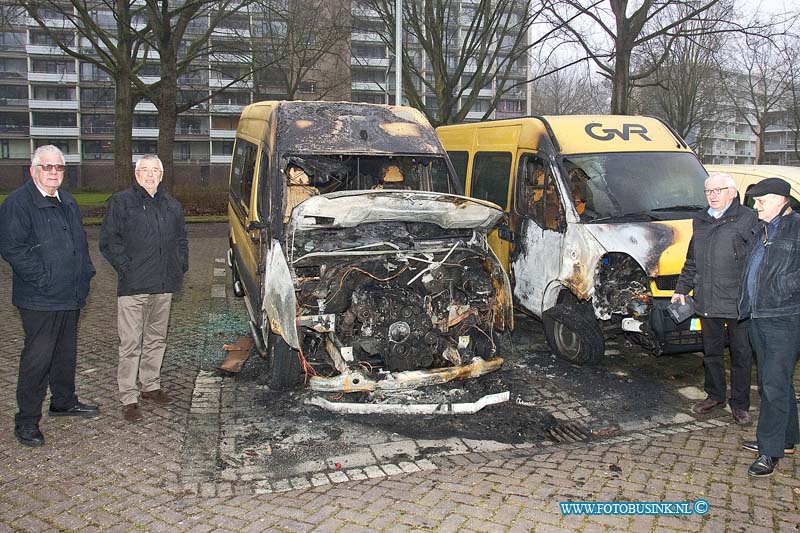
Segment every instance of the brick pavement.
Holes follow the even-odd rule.
[[[185,454],[207,454],[213,460],[217,455],[216,441],[203,450],[186,450],[182,443],[194,428],[190,408],[197,371],[209,371],[229,324],[220,324],[211,287],[221,283],[214,271],[226,248],[224,225],[190,226],[191,266],[185,289],[175,300],[163,384],[178,396],[175,404],[165,407],[143,404],[148,419],[136,426],[123,422],[115,392],[116,347],[114,275],[96,251],[96,228],[88,228],[98,273],[81,325],[77,383],[81,399],[99,403],[103,416],[92,420],[42,419],[47,446],[35,450],[20,447],[12,435],[16,367],[23,337],[17,314],[10,304],[10,273],[5,262],[0,267],[0,338],[5,340],[0,375],[0,531],[376,531],[561,531],[797,531],[800,521],[800,461],[794,458],[782,460],[775,475],[763,480],[748,480],[746,470],[754,455],[739,448],[740,439],[752,436],[752,429],[711,421],[661,430],[649,430],[597,442],[435,457],[412,473],[413,468],[364,471],[363,479],[319,478],[319,485],[268,494],[239,494],[239,487],[199,486],[193,492],[180,482],[190,461]],[[705,516],[675,517],[610,517],[562,516],[557,502],[585,500],[680,501],[707,498],[711,509]],[[208,426],[209,439],[220,439],[216,425]]]

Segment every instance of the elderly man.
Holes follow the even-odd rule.
[[[735,421],[740,424],[750,424],[750,390],[752,367],[752,355],[747,321],[738,321],[737,298],[749,243],[752,239],[752,228],[756,222],[756,214],[750,209],[740,204],[734,180],[729,174],[712,173],[705,182],[705,192],[710,207],[693,218],[693,232],[684,266],[671,301],[685,302],[685,294],[694,289],[696,311],[701,318],[704,349],[704,388],[708,398],[692,406],[695,413],[704,414],[715,408],[725,406],[726,384],[724,351],[727,331],[731,356],[730,408]]]
[[[780,457],[794,453],[794,447],[800,440],[797,403],[793,382],[793,374],[800,345],[800,214],[793,212],[789,205],[790,185],[780,178],[768,178],[754,185],[747,194],[755,198],[755,206],[760,222],[755,231],[756,239],[746,263],[739,304],[740,317],[750,317],[750,336],[756,355],[758,366],[758,380],[761,402],[755,441],[743,441],[743,448],[758,452],[758,457],[748,470],[750,476],[759,477],[771,475]]]
[[[13,269],[12,302],[19,310],[25,335],[24,347],[21,353],[16,395],[18,408],[15,418],[15,436],[21,444],[32,447],[43,446],[44,438],[39,428],[43,402],[49,385],[51,393],[49,416],[98,416],[98,407],[81,403],[75,393],[75,379],[77,344],[77,327],[80,311],[84,307],[95,270],[89,255],[87,241],[77,203],[69,193],[59,190],[64,177],[65,165],[62,153],[56,146],[48,145],[37,148],[32,157],[30,171],[32,179],[8,196],[0,208],[0,253]]]
[[[146,155],[137,161],[135,169],[136,182],[130,189],[115,193],[109,200],[100,235],[100,251],[118,273],[118,333],[120,339],[118,373],[118,384],[124,419],[130,422],[142,421],[143,415],[138,405],[139,395],[137,380],[141,383],[141,398],[160,404],[169,404],[173,399],[161,387],[160,373],[165,352],[169,318],[173,293],[180,289],[184,274],[188,269],[188,245],[181,204],[161,187],[163,166],[158,156]]]

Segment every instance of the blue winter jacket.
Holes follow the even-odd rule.
[[[800,213],[788,209],[783,214],[776,232],[771,239],[766,239],[765,228],[766,222],[758,222],[753,231],[755,237],[753,246],[748,257],[747,264],[742,276],[739,304],[740,318],[760,318],[779,317],[796,314],[800,314]],[[747,293],[747,277],[752,258],[758,247],[764,247],[764,255],[757,273],[753,287],[753,294]]]
[[[59,191],[61,206],[54,205],[41,194],[32,180],[28,180],[25,184],[9,195],[0,207],[0,254],[11,266],[13,271],[12,302],[18,308],[37,311],[59,311],[76,310],[84,307],[95,270],[89,255],[87,240],[78,206],[73,196],[63,190]]]

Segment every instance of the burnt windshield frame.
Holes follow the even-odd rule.
[[[695,154],[688,152],[611,152],[609,153],[575,154],[558,157],[558,166],[565,179],[568,190],[585,202],[585,207],[580,215],[581,221],[588,222],[649,212],[656,210],[662,214],[674,208],[675,212],[686,212],[691,205],[701,208],[707,204],[704,192],[704,183],[708,175]]]
[[[281,169],[291,163],[303,167],[311,178],[310,185],[317,188],[321,194],[347,190],[359,190],[390,189],[431,191],[452,194],[463,194],[448,158],[443,155],[438,156],[411,154],[332,154],[291,153],[281,156]],[[404,179],[399,183],[382,183],[383,167],[396,165]]]

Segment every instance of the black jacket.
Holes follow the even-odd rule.
[[[9,195],[0,207],[0,253],[13,269],[12,303],[19,308],[37,311],[61,311],[76,310],[84,307],[95,270],[89,255],[87,241],[77,203],[69,193],[59,190],[61,206],[54,205],[40,193],[33,181],[29,180],[21,187]]]
[[[756,213],[739,202],[738,198],[735,198],[721,219],[715,220],[704,210],[693,218],[693,235],[690,242],[686,260],[675,289],[675,293],[686,294],[694,288],[694,299],[697,312],[700,316],[720,318],[737,318],[740,281],[753,236],[752,229],[757,221]]]
[[[150,196],[145,189],[135,183],[130,189],[116,193],[109,199],[100,234],[100,251],[118,273],[118,295],[173,293],[180,289],[184,273],[188,270],[188,242],[180,203],[159,186],[154,197]]]
[[[800,314],[800,213],[789,210],[780,218],[780,224],[764,249],[764,254],[753,287],[753,293],[749,301],[745,303],[746,293],[746,271],[742,276],[742,297],[740,301],[740,311],[745,319],[745,309],[749,307],[749,317],[758,318],[777,317],[796,314]],[[757,247],[764,246],[764,228],[767,223],[760,221],[753,230],[753,245],[747,260],[749,262]]]

